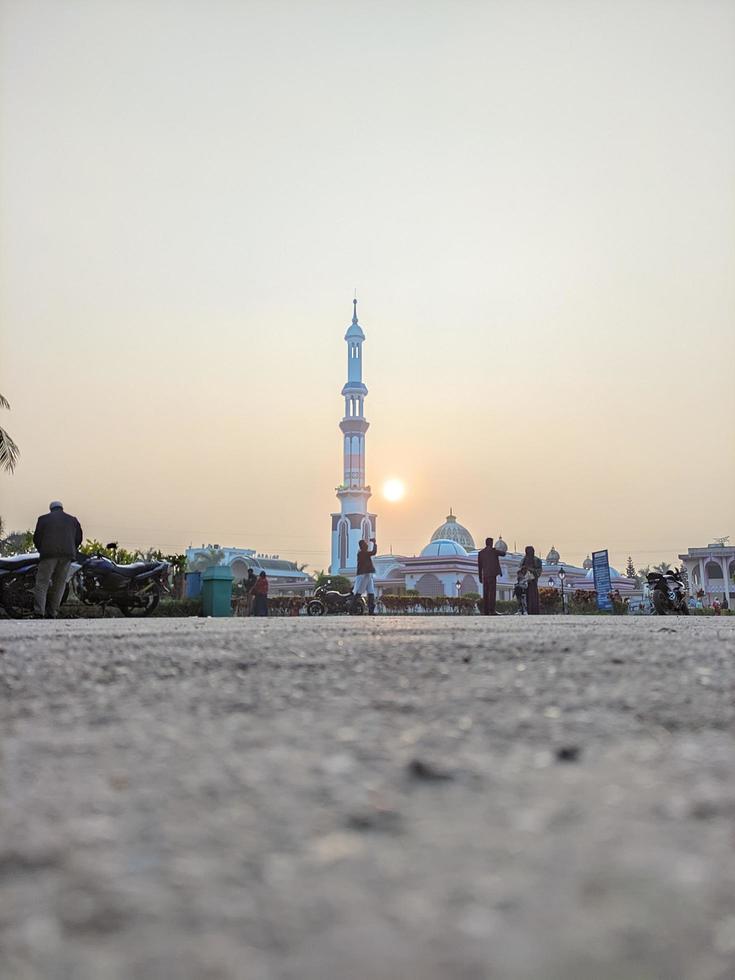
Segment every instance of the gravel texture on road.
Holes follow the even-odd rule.
[[[0,622],[0,977],[4,980],[629,980],[733,980],[735,970],[735,618],[556,617],[471,617],[14,622]]]

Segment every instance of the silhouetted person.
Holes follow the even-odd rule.
[[[368,550],[368,542],[363,539],[359,540],[357,559],[357,565],[354,592],[358,598],[364,591],[367,595],[368,607],[368,614],[373,615],[375,611],[375,587],[374,578],[375,568],[371,558],[377,553],[377,547],[374,537],[371,541],[373,545],[372,550]]]
[[[268,602],[267,602],[269,583],[265,571],[261,571],[252,588],[252,593],[254,596],[254,616],[268,616]]]
[[[500,562],[500,553],[494,547],[494,539],[489,536],[486,540],[486,547],[478,552],[478,568],[479,578],[483,591],[483,615],[497,615],[496,608],[496,580],[502,573]]]
[[[253,614],[254,596],[253,590],[257,580],[253,569],[249,567],[247,578],[243,581],[243,585],[245,598],[245,615],[249,616]]]
[[[52,501],[49,506],[49,513],[38,518],[33,538],[34,544],[40,556],[34,591],[34,614],[38,617],[57,618],[71,562],[75,557],[83,539],[82,529],[77,518],[64,512],[62,502]]]
[[[530,574],[528,581],[526,600],[527,606],[527,611],[529,615],[538,615],[540,612],[540,607],[538,587],[538,579],[542,573],[542,562],[535,554],[535,550],[533,546],[526,546],[524,556],[519,571],[523,570]]]

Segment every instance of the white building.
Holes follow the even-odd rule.
[[[260,554],[252,549],[203,545],[201,548],[189,547],[186,552],[188,568],[193,571],[202,571],[213,563],[229,567],[233,574],[234,583],[238,583],[248,576],[248,569],[252,568],[255,574],[265,571],[269,581],[271,594],[312,591],[314,581],[305,571],[299,569],[296,563],[274,556]]]
[[[376,535],[376,515],[368,512],[368,501],[371,495],[371,488],[366,482],[365,439],[369,425],[364,415],[364,403],[368,390],[362,379],[362,346],[365,340],[365,335],[358,321],[356,298],[353,302],[353,316],[344,338],[347,345],[347,380],[341,392],[345,400],[345,414],[339,425],[343,435],[343,483],[335,489],[341,510],[331,515],[331,556],[330,573],[355,575],[359,539],[368,540]]]
[[[727,544],[728,539],[724,538],[705,547],[689,548],[686,554],[678,555],[688,575],[690,595],[696,595],[701,589],[705,594],[705,601],[709,606],[716,598],[720,601],[727,600],[728,606],[732,607],[735,596],[735,585],[733,581],[735,574],[735,547]]]
[[[417,556],[380,555],[374,558],[378,594],[404,594],[412,589],[424,596],[453,596],[482,591],[478,573],[478,552],[470,531],[459,523],[451,511],[443,524],[434,531],[429,542]],[[538,583],[540,588],[549,587],[559,589],[561,584],[559,574],[563,567],[565,575],[564,588],[567,596],[578,590],[594,591],[594,582],[591,557],[587,557],[581,566],[562,561],[558,551],[553,547],[542,561],[543,571]],[[503,600],[512,600],[518,569],[524,557],[523,553],[508,552],[500,560],[502,574],[497,580],[497,598]],[[618,590],[623,598],[632,594],[637,588],[637,582],[610,568],[612,590]],[[502,539],[498,537],[496,544],[504,546]]]

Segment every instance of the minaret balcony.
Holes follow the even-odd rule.
[[[361,487],[357,486],[347,486],[343,484],[335,488],[335,491],[338,498],[360,497],[366,499],[371,496],[372,491],[370,486],[365,486]]]
[[[364,398],[368,393],[368,387],[361,381],[348,381],[343,387],[341,394],[343,395],[362,395]]]
[[[346,435],[363,434],[367,432],[370,424],[366,419],[358,416],[345,416],[339,424],[341,431]]]

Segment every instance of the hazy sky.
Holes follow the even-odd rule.
[[[415,554],[452,507],[478,539],[492,533],[578,562],[589,550],[609,546],[615,563],[656,561],[735,530],[735,2],[662,0],[299,2],[5,0],[0,5],[0,387],[13,406],[1,419],[23,449],[15,476],[0,475],[0,512],[9,528],[30,527],[52,498],[60,497],[92,536],[172,549],[207,542],[250,547],[326,567],[335,487],[341,481],[340,390],[346,371],[344,335],[356,286],[365,344],[368,479],[376,491],[391,475],[405,479],[410,492],[400,505],[374,498],[381,550]]]

